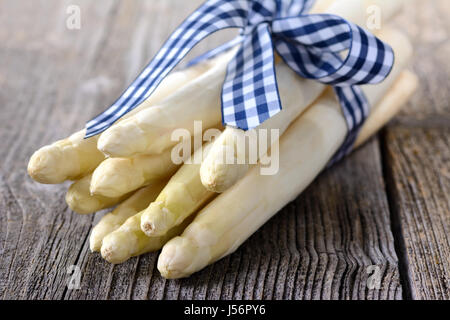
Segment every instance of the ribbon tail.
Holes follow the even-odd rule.
[[[273,45],[270,32],[270,28],[268,24],[260,24],[250,32],[252,33],[246,34],[241,47],[236,54],[235,58],[229,63],[222,93],[222,118],[224,124],[236,127],[245,130],[251,129],[257,126],[277,113],[281,110],[281,104],[277,85],[275,69]]]
[[[349,86],[345,87],[334,87],[334,90],[341,106],[347,125],[348,130],[347,135],[342,145],[332,158],[328,165],[331,166],[339,161],[351,152],[360,130],[365,121],[370,114],[370,107],[366,97],[362,90],[359,86]]]

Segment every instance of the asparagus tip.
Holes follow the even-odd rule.
[[[175,226],[172,219],[173,213],[169,212],[171,211],[161,204],[163,203],[153,202],[146,210],[141,219],[141,230],[149,237],[157,237],[164,236],[171,228]]]
[[[90,251],[93,252],[99,252],[101,248],[101,241],[102,240],[98,241],[98,237],[95,237],[93,233],[91,233],[90,240]]]
[[[40,183],[47,184],[57,184],[62,182],[66,179],[63,170],[64,168],[60,165],[61,161],[61,154],[60,150],[51,146],[46,146],[36,151],[31,157],[29,161],[27,169],[28,173],[32,179]]]
[[[196,271],[195,266],[195,262],[197,257],[198,249],[191,240],[181,236],[177,236],[169,241],[164,247],[158,259],[157,267],[163,277],[169,279],[173,279],[186,277]]]
[[[102,246],[101,249],[101,256],[106,260],[111,263],[114,263],[112,257],[113,259],[113,248],[110,246]]]
[[[122,247],[117,247],[112,243],[107,243],[110,241],[103,241],[103,243],[100,250],[101,256],[107,261],[112,264],[119,264],[124,262],[130,258],[130,256],[128,256],[126,250],[124,253]]]

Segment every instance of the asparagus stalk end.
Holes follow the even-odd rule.
[[[164,207],[162,202],[153,202],[145,211],[145,213],[142,217],[141,222],[141,229],[146,235],[150,237],[161,236],[167,233],[168,230],[172,228],[174,223],[173,221],[177,220],[175,214],[165,207]]]

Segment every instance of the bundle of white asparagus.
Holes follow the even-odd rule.
[[[247,132],[231,127],[221,128],[220,96],[227,65],[236,50],[231,50],[212,59],[169,75],[150,98],[99,136],[84,139],[84,130],[36,151],[29,160],[28,171],[33,179],[41,183],[60,183],[67,180],[75,180],[67,192],[66,200],[71,209],[81,214],[87,214],[118,205],[112,212],[106,214],[93,229],[90,238],[91,251],[100,251],[103,258],[112,263],[121,263],[134,256],[162,249],[158,262],[158,269],[165,278],[186,277],[234,251],[263,224],[302,192],[324,168],[342,144],[347,134],[347,126],[339,104],[331,89],[315,81],[302,79],[280,60],[276,66],[277,80],[283,107],[282,111],[258,127]],[[380,84],[363,86],[363,90],[372,108],[371,113],[359,134],[356,145],[361,145],[396,114],[416,89],[418,82],[415,75],[405,69],[413,52],[409,41],[402,33],[384,25],[402,8],[404,0],[318,0],[312,11],[336,14],[364,27],[368,6],[377,5],[382,13],[382,28],[374,33],[392,46],[396,56],[395,66],[386,80]],[[217,136],[203,145],[191,147],[191,135],[197,134],[194,121],[201,121],[203,131],[214,128]],[[279,154],[277,172],[270,175],[260,174],[265,165],[264,160],[275,153]],[[183,155],[178,155],[178,141],[172,137],[176,129],[185,129],[189,147],[183,149]],[[257,134],[260,129],[278,129],[280,140],[261,141],[268,137]],[[258,146],[256,156],[249,150],[251,145]],[[180,156],[183,161],[174,161],[174,156]]]

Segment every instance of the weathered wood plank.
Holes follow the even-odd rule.
[[[449,38],[450,22],[448,18],[450,11],[449,1],[444,0],[417,1],[412,5],[406,7],[403,15],[396,20],[397,24],[404,26],[403,30],[408,33],[414,45],[415,55],[412,68],[420,77],[421,84],[417,92],[404,110],[385,131],[382,142],[385,170],[397,244],[400,255],[400,263],[405,282],[407,297],[417,299],[449,299],[450,293],[449,271],[450,263],[450,244],[448,238],[450,223],[449,189],[450,183],[450,156],[449,149],[450,131],[450,89],[449,85],[450,65],[450,43]]]
[[[390,179],[389,190],[392,194],[391,200],[396,216],[396,229],[401,235],[401,244],[408,283],[411,293],[411,297],[415,299],[437,299],[448,300],[450,296],[450,242],[449,238],[450,222],[450,122],[448,127],[428,129],[394,127],[387,130],[385,138],[386,152],[386,170]]]
[[[314,299],[330,297],[334,299],[339,298],[366,299],[389,298],[401,298],[401,290],[398,278],[397,260],[390,228],[389,213],[386,200],[379,161],[379,154],[376,142],[372,142],[338,165],[319,177],[306,193],[297,200],[306,199],[297,212],[297,216],[301,218],[304,211],[304,220],[305,230],[297,231],[297,235],[301,240],[309,257],[310,270],[305,273],[305,282],[307,290],[294,294],[299,298],[310,295]],[[366,288],[367,267],[371,265],[378,265],[383,276],[381,280],[381,290],[370,291]],[[311,268],[316,268],[316,272],[311,272]],[[322,273],[323,277],[313,277]],[[314,190],[311,197],[308,193]]]
[[[4,176],[4,183],[16,204],[11,210],[20,210],[20,214],[6,224],[7,235],[4,252],[14,251],[2,268],[5,279],[3,298],[27,298],[62,298],[66,289],[67,267],[76,263],[77,258],[90,229],[92,216],[79,217],[68,211],[63,196],[68,185],[54,186],[41,186],[30,181],[26,173],[27,162],[32,152],[39,146],[68,134],[80,126],[80,114],[75,97],[82,97],[83,91],[78,84],[88,81],[90,69],[99,49],[98,45],[107,34],[106,28],[96,25],[79,38],[65,28],[65,9],[69,3],[38,1],[18,5],[16,1],[2,2],[1,14],[25,18],[17,20],[2,18],[3,28],[11,31],[11,37],[6,38],[2,53],[7,59],[2,59],[2,74],[10,80],[13,85],[2,89],[2,107],[7,111],[1,115],[9,126],[1,128],[2,154],[1,170]],[[111,6],[105,3],[104,11],[99,12],[86,1],[78,3],[86,9],[86,16],[92,21],[105,20],[110,13]],[[96,104],[97,94],[84,101],[84,115],[93,114],[93,108]]]
[[[450,54],[450,41],[449,37],[450,23],[448,16],[450,12],[450,3],[446,0],[434,0],[430,1],[413,1],[414,5],[406,5],[403,13],[393,23],[409,36],[414,48],[414,56],[411,67],[420,79],[420,86],[410,102],[394,120],[393,124],[400,124],[426,126],[447,125],[450,118],[450,108],[448,102],[450,98],[450,92],[448,88],[448,82],[450,71],[450,63],[448,58]]]

